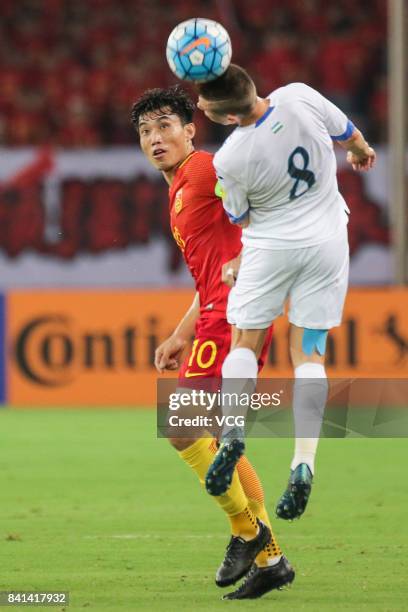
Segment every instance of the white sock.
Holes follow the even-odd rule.
[[[270,558],[267,559],[267,566],[273,566],[278,564],[282,557],[282,555],[280,555]]]
[[[295,379],[293,401],[293,410],[295,426],[295,451],[291,466],[292,471],[301,463],[306,463],[314,475],[314,462],[317,449],[328,391],[328,384],[325,369],[322,364],[307,362],[295,368]]]
[[[244,393],[247,394],[252,394],[255,388],[258,372],[258,364],[256,356],[254,352],[247,348],[236,348],[229,353],[224,362],[222,368],[222,375],[223,379],[222,388],[222,394],[236,394],[238,397],[238,404],[223,402],[222,412],[223,416],[238,415],[246,415],[247,405],[243,402],[239,402],[239,396]],[[236,426],[225,424],[222,431],[222,437],[225,437]]]

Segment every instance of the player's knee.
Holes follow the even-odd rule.
[[[235,349],[241,348],[248,349],[254,353],[257,358],[259,358],[259,356],[262,351],[268,329],[264,329],[254,330],[237,330],[241,333],[232,336],[231,351]]]

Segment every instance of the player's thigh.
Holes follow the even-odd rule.
[[[327,330],[341,324],[344,303],[348,285],[349,267],[349,250],[346,229],[334,239],[308,249],[303,254],[303,267],[292,287],[290,293],[289,321],[297,327],[318,330]]]
[[[225,319],[215,319],[202,322],[198,325],[196,336],[194,339],[191,350],[181,366],[179,374],[179,383],[185,386],[189,386],[194,387],[193,381],[204,379],[219,378],[221,375],[222,364],[230,349],[231,343],[231,327]]]
[[[221,387],[222,365],[230,349],[231,343],[231,327],[225,319],[209,319],[199,321],[197,326],[196,333],[190,352],[184,361],[179,372],[179,387],[186,394],[196,391],[204,391],[208,393],[214,393]],[[172,445],[179,450],[182,450],[199,438],[217,435],[218,431],[215,426],[207,425],[203,427],[178,427],[168,428],[167,435]],[[208,415],[207,406],[197,406],[197,401],[184,407],[181,413],[184,418],[202,417],[202,423]]]
[[[244,247],[241,263],[236,283],[229,295],[227,314],[229,322],[242,330],[255,330],[268,328],[275,319],[283,312],[286,300],[297,271],[287,263],[291,255],[286,251],[281,251]]]

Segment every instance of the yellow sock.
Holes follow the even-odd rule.
[[[237,471],[244,491],[248,499],[257,501],[263,504],[264,502],[264,493],[262,484],[253,466],[245,455],[243,455],[238,462],[237,467]]]
[[[271,540],[266,546],[258,555],[255,561],[259,567],[264,567],[272,564],[283,554],[274,535],[268,514],[264,504],[264,494],[262,485],[258,476],[254,468],[245,455],[238,461],[237,469],[242,487],[248,499],[250,508],[255,515],[264,523],[268,526],[271,532]]]
[[[228,516],[230,521],[233,535],[238,535],[246,539],[251,539],[256,536],[257,530],[256,518],[250,509],[248,500],[243,490],[236,470],[235,469],[231,485],[226,493],[220,496],[213,496],[214,500],[224,511]],[[182,451],[179,451],[179,455],[197,474],[201,484],[204,485],[206,474],[215,454],[216,450],[215,440],[207,438],[201,438]]]
[[[249,503],[250,507],[256,516],[269,527],[271,534],[271,540],[257,556],[255,562],[260,567],[271,565],[283,554],[274,535],[268,514],[264,504],[250,498]]]
[[[232,534],[241,537],[245,540],[249,540],[254,538],[257,534],[259,529],[256,521],[256,517],[249,505],[242,512],[233,516],[229,516],[231,524]]]

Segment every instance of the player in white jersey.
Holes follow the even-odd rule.
[[[232,64],[222,77],[199,86],[198,106],[213,122],[238,125],[215,156],[214,163],[223,196],[224,206],[232,222],[243,226],[243,250],[240,262],[229,262],[224,268],[225,278],[232,288],[228,304],[228,320],[234,326],[231,350],[223,365],[223,391],[230,379],[242,379],[242,384],[257,378],[256,358],[268,327],[283,311],[285,303],[289,297],[290,349],[295,378],[293,405],[296,440],[288,487],[276,506],[278,516],[289,520],[303,513],[310,493],[316,452],[328,389],[324,363],[324,355],[328,329],[340,325],[348,281],[349,253],[347,235],[348,209],[338,189],[333,141],[337,141],[348,151],[347,160],[355,170],[369,170],[375,162],[375,153],[345,114],[318,92],[304,84],[294,83],[278,89],[264,99],[257,96],[255,85],[244,69]],[[240,431],[224,430],[220,449],[207,475],[207,489],[217,496],[226,488],[237,460],[245,446]]]

